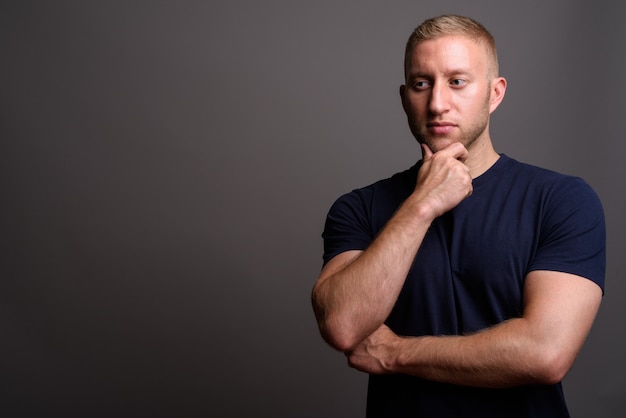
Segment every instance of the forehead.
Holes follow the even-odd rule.
[[[487,50],[483,44],[467,37],[459,36],[447,36],[424,41],[417,44],[410,53],[407,60],[407,70],[409,74],[421,73],[419,74],[458,72],[469,72],[473,73],[487,70],[488,56]]]

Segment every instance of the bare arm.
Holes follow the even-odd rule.
[[[384,325],[379,328],[348,355],[350,366],[369,373],[405,373],[436,381],[464,385],[484,387],[506,387],[527,384],[551,384],[561,381],[573,364],[589,332],[598,310],[602,296],[601,288],[588,279],[565,273],[550,271],[534,271],[527,275],[524,292],[524,308],[522,317],[509,320],[486,330],[468,336],[451,336],[399,337]]]
[[[377,329],[388,316],[401,290],[413,260],[430,225],[434,219],[455,206],[472,192],[471,179],[468,167],[462,162],[467,156],[467,150],[460,144],[456,143],[434,154],[424,145],[424,160],[419,172],[415,190],[401,206],[372,243],[365,251],[348,251],[338,255],[327,263],[317,280],[312,293],[313,306],[322,336],[331,345],[341,351],[350,351],[361,341]]]
[[[398,211],[368,248],[364,251],[347,251],[336,256],[324,267],[313,289],[313,305],[321,334],[330,345],[341,351],[350,350],[364,338],[377,329],[389,314],[403,285],[410,266],[430,223],[426,215],[412,214],[420,211],[418,204],[407,201]]]

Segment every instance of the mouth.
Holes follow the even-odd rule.
[[[452,132],[456,127],[455,123],[447,122],[431,122],[426,125],[428,132],[434,135],[446,135]]]

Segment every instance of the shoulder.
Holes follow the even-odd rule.
[[[544,184],[548,184],[561,181],[561,180],[575,178],[574,176],[565,174],[546,168],[516,160],[503,154],[501,158],[502,163],[500,170],[504,174],[508,174],[513,176],[516,178],[523,178]]]
[[[374,204],[391,203],[397,200],[404,200],[414,188],[419,167],[419,162],[417,164],[403,171],[395,173],[389,177],[382,179],[368,185],[354,189],[344,194],[337,198],[332,207],[334,208],[338,207],[359,205],[368,207]]]
[[[417,168],[415,166],[402,172],[397,173],[388,178],[377,181],[367,186],[355,189],[342,195],[332,204],[326,218],[323,234],[325,248],[324,257],[325,263],[340,252],[348,250],[364,250],[378,232],[382,228],[415,186]]]
[[[499,178],[515,183],[516,189],[523,193],[535,193],[540,194],[543,198],[556,203],[562,199],[569,200],[574,200],[586,202],[595,202],[599,203],[599,198],[593,189],[585,180],[578,176],[562,173],[557,171],[518,161],[503,155],[503,163],[499,174]]]
[[[519,213],[524,214],[527,224],[532,229],[536,228],[538,242],[533,259],[529,265],[529,270],[544,270],[565,272],[590,279],[604,289],[606,242],[605,218],[601,201],[591,186],[580,177],[561,173],[512,160],[507,166],[512,182],[509,186],[515,203],[524,209]]]
[[[483,181],[483,186],[486,191],[485,204],[489,207],[507,208],[509,213],[521,216],[530,224],[535,225],[543,231],[559,231],[559,233],[570,233],[576,230],[582,230],[593,229],[599,232],[604,228],[604,211],[599,197],[591,186],[581,177],[567,174],[525,163],[519,162],[503,155],[500,164],[495,167],[489,178]]]

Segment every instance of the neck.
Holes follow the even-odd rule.
[[[465,164],[469,167],[472,178],[476,178],[488,170],[500,157],[493,147],[490,139],[483,141],[476,141],[468,151],[469,154]]]

